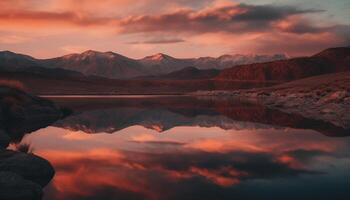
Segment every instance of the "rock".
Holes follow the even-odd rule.
[[[4,149],[8,146],[10,142],[10,138],[4,131],[0,130],[0,149]]]
[[[19,175],[12,172],[6,171],[0,171],[0,199],[3,200],[38,200],[42,199],[42,195],[43,195],[40,185],[24,179]]]
[[[350,105],[350,97],[346,97],[348,98],[344,98],[344,100],[343,100],[345,104]]]
[[[329,108],[325,108],[321,110],[321,112],[326,114],[330,113],[334,113],[335,111],[333,109]]]
[[[284,105],[284,107],[288,107],[289,108],[294,107],[298,107],[300,104],[300,102],[292,101],[286,101]]]
[[[290,98],[297,98],[301,96],[300,94],[293,93],[291,94],[287,94],[287,97]]]
[[[29,133],[36,130],[47,126],[59,119],[64,115],[61,110],[50,101],[42,98],[36,97],[19,90],[4,87],[0,87],[0,129],[6,130],[8,134],[12,140],[18,141],[22,138],[24,133]]]
[[[18,152],[8,150],[0,151],[0,171],[7,171],[15,173],[23,177],[24,179],[29,180],[42,186],[46,186],[53,177],[55,172],[53,168],[50,163],[46,160],[35,155]]]
[[[347,91],[336,91],[338,92],[334,92],[321,99],[322,103],[327,103],[339,101],[343,99],[347,96],[348,96],[348,95]]]
[[[343,108],[340,104],[330,103],[331,104],[327,104],[323,106],[321,111],[324,113],[341,113],[343,109]]]
[[[259,94],[257,93],[251,93],[250,92],[249,97],[253,98],[257,98]]]
[[[265,97],[266,96],[270,96],[270,93],[264,91],[256,93],[259,95],[257,96]]]
[[[5,87],[0,87],[0,200],[38,200],[42,198],[42,187],[46,186],[53,177],[55,172],[50,163],[44,159],[34,155],[15,151],[5,150],[11,141],[20,141],[24,134],[34,131],[40,128],[48,126],[63,116],[61,110],[50,101],[30,95],[22,91]]]

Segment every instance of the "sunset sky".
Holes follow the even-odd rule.
[[[34,56],[40,58],[45,58],[59,56],[66,54],[80,52],[90,49],[101,51],[113,51],[134,58],[139,58],[156,53],[161,52],[177,57],[215,56],[238,53],[244,54],[253,53],[261,54],[284,53],[291,56],[311,55],[325,48],[350,45],[350,0],[344,0],[208,0],[173,0],[169,1],[161,0],[0,0],[0,50],[9,50]]]

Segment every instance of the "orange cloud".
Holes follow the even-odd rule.
[[[261,5],[233,3],[227,0],[196,0],[192,1],[180,0],[169,1],[153,0],[83,0],[79,1],[71,0],[9,0],[0,2],[0,31],[11,31],[14,36],[1,38],[0,43],[7,44],[4,48],[30,54],[41,57],[44,55],[57,56],[63,52],[77,52],[75,47],[98,48],[107,51],[114,50],[118,45],[120,53],[126,53],[133,57],[144,57],[150,52],[164,51],[181,57],[204,56],[211,56],[228,53],[272,53],[285,53],[292,56],[309,55],[328,47],[348,45],[350,40],[349,35],[350,29],[348,25],[322,23],[317,20],[311,20],[310,14],[315,19],[325,11],[317,9],[309,9],[281,4],[270,4]],[[39,38],[43,45],[35,46],[31,40],[25,40],[19,37],[24,32],[30,34],[28,38]],[[42,35],[49,35],[46,40],[42,40]],[[172,44],[171,50],[165,44]],[[21,46],[13,46],[13,44],[21,44]]]
[[[185,147],[196,149],[207,152],[221,152],[221,153],[233,151],[256,152],[262,152],[266,151],[264,149],[251,144],[245,143],[239,141],[235,141],[229,140],[231,141],[213,140],[204,140],[192,143],[191,143]]]
[[[213,171],[206,169],[204,169],[193,167],[189,170],[192,172],[201,176],[205,177],[209,180],[218,185],[226,187],[238,184],[241,182],[240,179],[240,178],[244,176],[248,176],[248,173],[242,172],[240,172],[236,170],[227,168],[223,168],[218,170],[213,170]],[[226,174],[224,173],[232,175],[230,177],[224,176],[220,174]]]
[[[72,12],[57,12],[35,11],[4,11],[0,13],[0,24],[4,26],[8,26],[15,25],[27,27],[28,26],[37,26],[41,25],[50,26],[57,26],[58,24],[65,25],[91,26],[96,25],[105,25],[111,23],[113,20],[109,18],[101,17],[94,17]]]
[[[0,43],[7,44],[17,44],[26,42],[31,40],[31,38],[27,37],[20,36],[16,35],[5,35],[0,37]]]
[[[201,10],[197,10],[185,9],[170,13],[155,15],[145,15],[131,16],[120,20],[119,25],[124,28],[123,32],[129,33],[148,32],[157,32],[161,31],[166,32],[178,32],[197,33],[220,32],[243,33],[266,31],[270,31],[272,27],[272,22],[274,22],[285,19],[291,16],[301,15],[307,13],[312,13],[323,12],[319,10],[305,10],[287,6],[271,6],[273,5],[256,6],[244,4],[233,4],[219,7],[209,8]]]

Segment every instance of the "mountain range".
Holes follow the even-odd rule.
[[[224,55],[217,58],[207,57],[184,59],[175,58],[161,53],[140,59],[134,59],[112,52],[101,52],[89,50],[79,54],[71,54],[60,57],[45,59],[37,59],[30,56],[15,53],[8,51],[0,51],[0,68],[13,71],[14,70],[22,70],[31,67],[40,67],[54,69],[56,68],[79,72],[85,75],[90,75],[116,79],[125,79],[143,76],[156,76],[169,73],[191,67],[199,69],[223,69],[238,65],[245,64],[265,62],[278,60],[282,60],[287,58],[284,54],[268,55]]]
[[[261,63],[257,63],[237,66],[222,70],[216,78],[218,80],[230,80],[253,81],[280,81],[284,82],[319,75],[339,72],[350,71],[350,47],[339,47],[337,48],[332,48],[328,49],[309,57],[292,58],[290,59]]]
[[[239,65],[224,69],[206,69],[205,64],[199,68],[193,67],[183,67],[178,70],[167,73],[157,71],[156,63],[163,62],[158,68],[174,65],[174,59],[163,54],[142,59],[143,63],[139,60],[134,60],[111,52],[103,53],[88,51],[81,54],[73,54],[57,58],[41,60],[28,56],[7,51],[0,52],[0,79],[16,80],[27,86],[29,91],[36,94],[181,94],[203,90],[232,90],[248,88],[264,87],[309,77],[350,71],[350,47],[340,47],[327,49],[312,56],[258,63]],[[181,61],[183,65],[190,60],[186,59]],[[65,68],[57,68],[64,64]],[[151,70],[156,70],[152,75]],[[118,73],[112,74],[118,69]],[[124,77],[119,76],[124,73]],[[103,77],[105,73],[107,77]]]

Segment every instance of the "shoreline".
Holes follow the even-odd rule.
[[[283,95],[276,93],[257,92],[235,91],[211,91],[207,92],[199,92],[191,94],[198,97],[203,96],[208,96],[222,98],[226,97],[233,98],[239,98],[240,100],[251,101],[256,101],[260,103],[268,108],[278,110],[290,114],[295,114],[300,115],[306,118],[317,120],[321,120],[332,124],[339,127],[350,130],[350,97],[347,96],[345,102],[334,102],[339,100],[346,93],[343,91],[337,91],[327,95],[324,99],[314,99],[307,94],[300,94],[294,93]],[[350,96],[349,93],[346,94]]]
[[[104,94],[98,95],[100,94],[93,95],[87,94],[79,95],[65,95],[67,94],[59,95],[36,95],[43,98],[138,98],[142,97],[149,98],[163,97],[180,96],[188,96],[188,94],[184,93],[182,94],[109,94]]]
[[[350,131],[350,72],[327,75],[323,75],[295,81],[271,87],[263,88],[228,91],[200,91],[190,94],[194,96],[205,96],[226,97],[237,98],[249,101],[257,101],[268,108],[278,110],[287,113],[300,115],[306,118],[325,121],[331,123],[336,126],[346,129]]]

